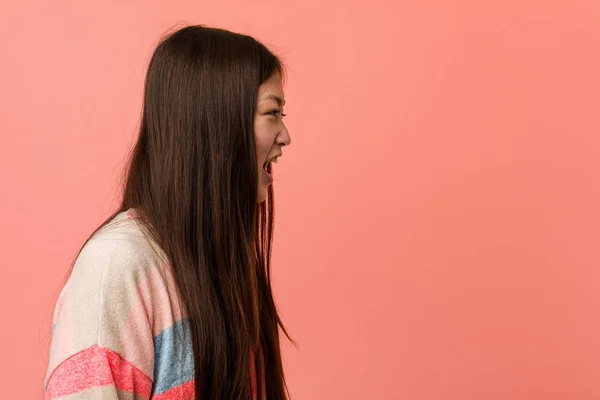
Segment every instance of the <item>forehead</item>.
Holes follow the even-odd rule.
[[[278,73],[272,75],[269,79],[264,82],[259,86],[258,97],[259,101],[265,101],[281,99],[284,103],[284,94],[281,77]]]

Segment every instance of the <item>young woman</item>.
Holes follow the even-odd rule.
[[[272,166],[291,139],[283,120],[284,93],[282,88],[283,68],[279,59],[253,37],[201,26],[188,26],[168,36],[157,46],[147,71],[141,127],[127,173],[122,202],[118,210],[92,234],[79,253],[55,308],[52,340],[45,389],[47,399],[142,399],[169,400],[288,399],[279,347],[279,328],[286,334],[272,296],[270,275],[273,211]]]

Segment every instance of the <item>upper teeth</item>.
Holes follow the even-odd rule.
[[[270,158],[269,162],[277,163],[278,161],[278,157],[275,157],[271,159]]]

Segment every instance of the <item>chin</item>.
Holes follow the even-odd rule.
[[[258,189],[257,194],[257,203],[261,203],[265,201],[267,197],[270,184],[265,183],[261,182]]]
[[[267,196],[266,189],[267,188],[265,188],[257,194],[257,203],[261,203],[265,201]]]

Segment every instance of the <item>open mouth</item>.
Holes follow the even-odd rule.
[[[272,163],[277,163],[278,161],[278,156],[276,157],[274,157],[263,164],[263,169],[268,173],[270,173],[272,170]]]

